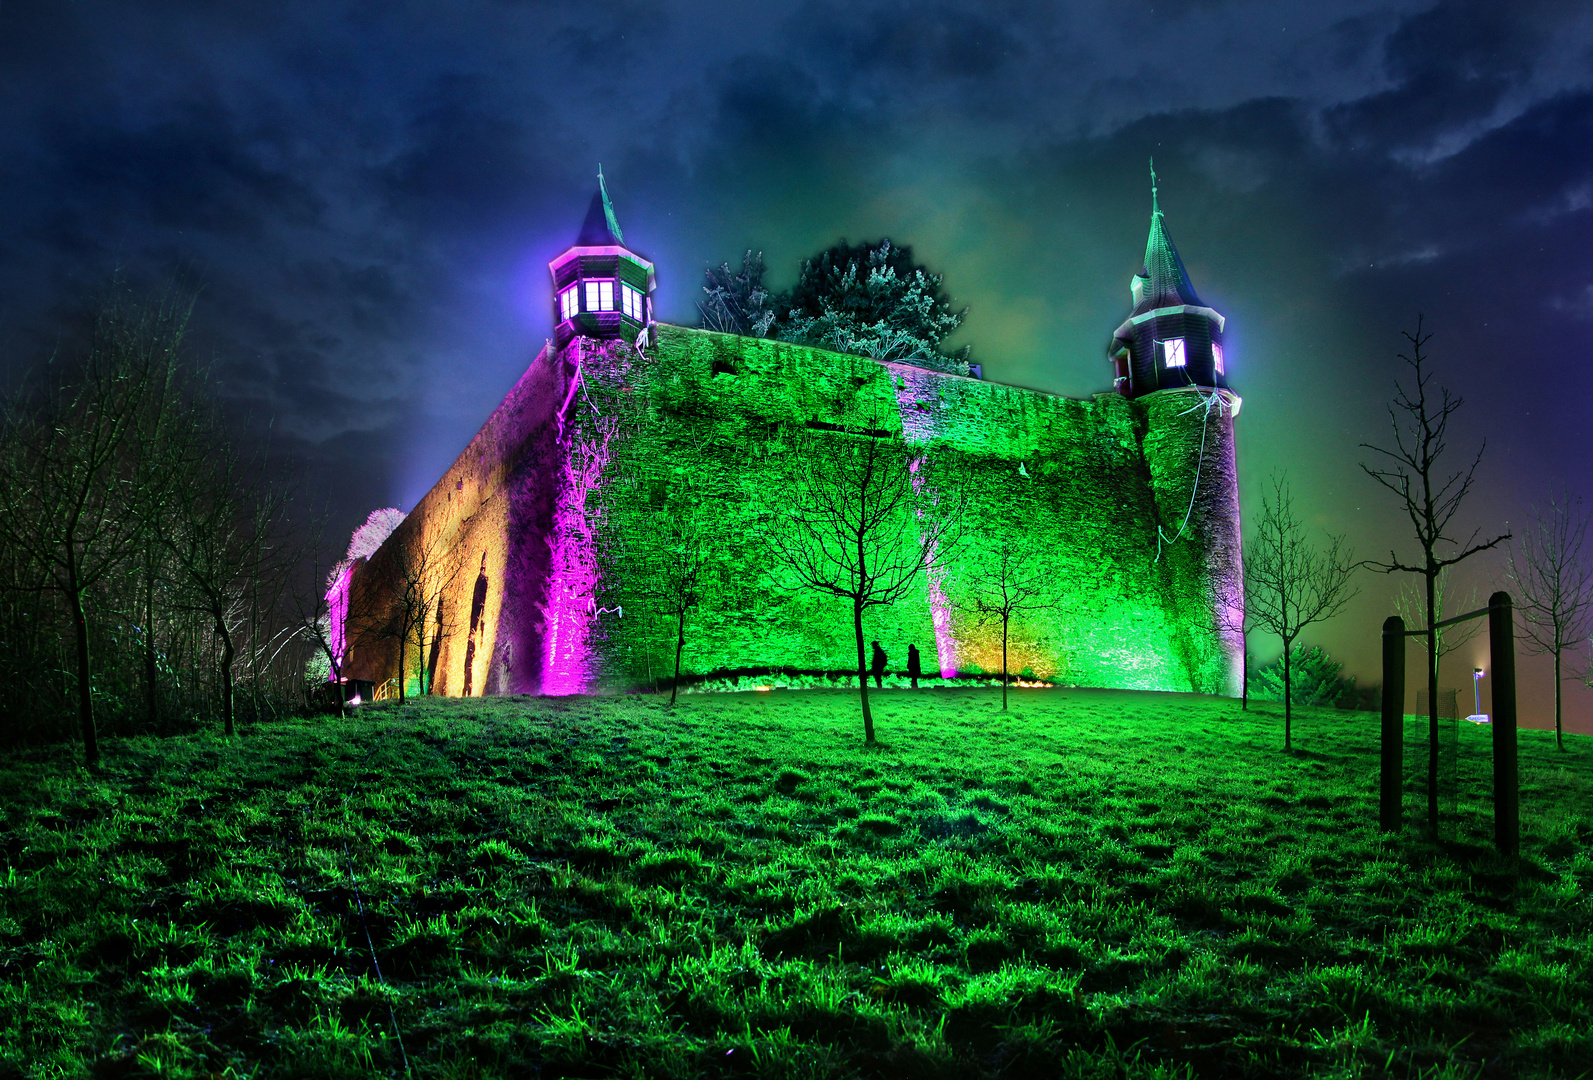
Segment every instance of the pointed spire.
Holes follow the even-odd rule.
[[[1195,292],[1177,250],[1166,230],[1163,212],[1159,208],[1157,179],[1152,159],[1151,168],[1153,211],[1144,264],[1140,277],[1145,280],[1142,296],[1136,306],[1136,314],[1162,307],[1185,305],[1199,306],[1201,302]]]
[[[580,246],[623,246],[624,241],[607,192],[600,164],[598,174],[598,189],[594,195],[576,243]]]
[[[604,213],[608,228],[619,241],[623,244],[623,235],[615,217],[611,201],[607,192],[601,165],[599,162],[598,170],[599,190],[602,196]]]

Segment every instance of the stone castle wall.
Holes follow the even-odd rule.
[[[654,685],[673,662],[674,626],[648,597],[649,576],[662,557],[660,526],[673,506],[690,505],[711,540],[704,603],[688,622],[683,671],[693,676],[771,667],[844,671],[856,663],[849,604],[802,591],[783,579],[769,555],[768,532],[779,527],[792,457],[812,440],[880,437],[904,441],[925,457],[925,483],[951,489],[962,505],[960,537],[910,597],[865,615],[865,631],[903,669],[908,644],[919,646],[926,670],[999,671],[1000,627],[976,626],[959,607],[971,579],[1005,541],[1038,547],[1059,589],[1054,609],[1015,622],[1009,648],[1011,669],[1075,685],[1213,691],[1236,688],[1237,638],[1218,625],[1240,574],[1231,417],[1162,402],[1103,395],[1084,401],[783,343],[660,325],[655,347],[642,354],[623,342],[576,341],[559,356],[540,355],[487,425],[383,548],[355,571],[351,591],[349,675],[382,680],[397,674],[397,644],[375,632],[393,600],[400,562],[425,549],[437,558],[441,619],[425,660],[437,693],[472,693],[625,690]],[[1158,554],[1157,529],[1177,533],[1194,486],[1195,506],[1183,535]]]

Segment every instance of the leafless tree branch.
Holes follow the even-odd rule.
[[[955,509],[952,493],[939,491],[924,460],[899,442],[866,434],[815,432],[803,441],[791,469],[784,518],[771,534],[772,562],[797,586],[851,602],[866,742],[876,742],[867,689],[867,668],[862,621],[866,609],[895,603],[909,592],[929,560],[952,544]],[[882,421],[870,421],[866,430],[881,430]]]
[[[1034,547],[1017,545],[1009,539],[1002,539],[990,561],[970,575],[965,585],[966,600],[957,606],[971,615],[976,625],[1000,624],[1002,643],[1002,709],[1007,710],[1009,677],[1008,666],[1008,648],[1010,624],[1015,617],[1055,609],[1054,586]]]
[[[1512,545],[1508,562],[1508,575],[1519,587],[1524,637],[1531,652],[1552,655],[1554,663],[1556,746],[1563,750],[1562,715],[1562,660],[1565,652],[1584,643],[1593,625],[1593,577],[1584,550],[1589,522],[1580,500],[1563,491],[1541,510],[1534,506],[1529,527],[1519,546]]]
[[[1430,386],[1435,377],[1426,348],[1433,335],[1424,329],[1424,321],[1419,315],[1415,331],[1402,333],[1411,346],[1409,352],[1397,354],[1407,367],[1406,381],[1396,381],[1394,400],[1389,410],[1395,449],[1361,443],[1364,448],[1395,463],[1378,469],[1363,462],[1360,467],[1371,478],[1396,495],[1410,522],[1422,556],[1419,564],[1402,560],[1391,549],[1389,559],[1358,564],[1378,572],[1420,574],[1423,579],[1427,635],[1429,723],[1428,804],[1429,828],[1435,832],[1438,826],[1438,749],[1437,684],[1440,655],[1437,640],[1437,578],[1443,570],[1510,539],[1509,532],[1479,544],[1479,529],[1462,543],[1449,535],[1449,527],[1472,487],[1485,443],[1467,467],[1443,476],[1441,462],[1447,450],[1448,422],[1464,401],[1446,388]],[[1444,546],[1459,550],[1445,557],[1438,552]]]
[[[1336,616],[1357,592],[1349,587],[1355,564],[1342,536],[1329,536],[1326,548],[1318,549],[1308,542],[1303,524],[1297,517],[1288,483],[1281,475],[1275,475],[1253,538],[1245,552],[1246,609],[1258,627],[1279,637],[1283,643],[1285,726],[1285,749],[1292,746],[1291,655],[1295,640],[1306,627]]]

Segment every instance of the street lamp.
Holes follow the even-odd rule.
[[[1480,667],[1473,668],[1475,713],[1467,717],[1468,721],[1478,724],[1484,724],[1489,722],[1489,717],[1481,712],[1480,703],[1480,682],[1484,675],[1484,670]]]

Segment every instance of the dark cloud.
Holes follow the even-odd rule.
[[[54,122],[54,175],[49,178],[55,191],[71,194],[72,203],[63,205],[56,219],[68,242],[120,229],[193,230],[253,238],[269,228],[313,226],[322,207],[316,195],[299,179],[264,159],[213,100],[182,102],[179,116],[146,126],[109,123],[104,117],[62,117]]]
[[[1030,5],[896,2],[872,7],[811,7],[800,15],[810,53],[828,60],[827,66],[838,79],[861,76],[858,81],[889,82],[903,95],[914,87],[942,92],[948,80],[962,84],[961,93],[976,95],[998,87],[1006,74],[1024,65],[1034,41],[1024,35],[1032,10]]]

